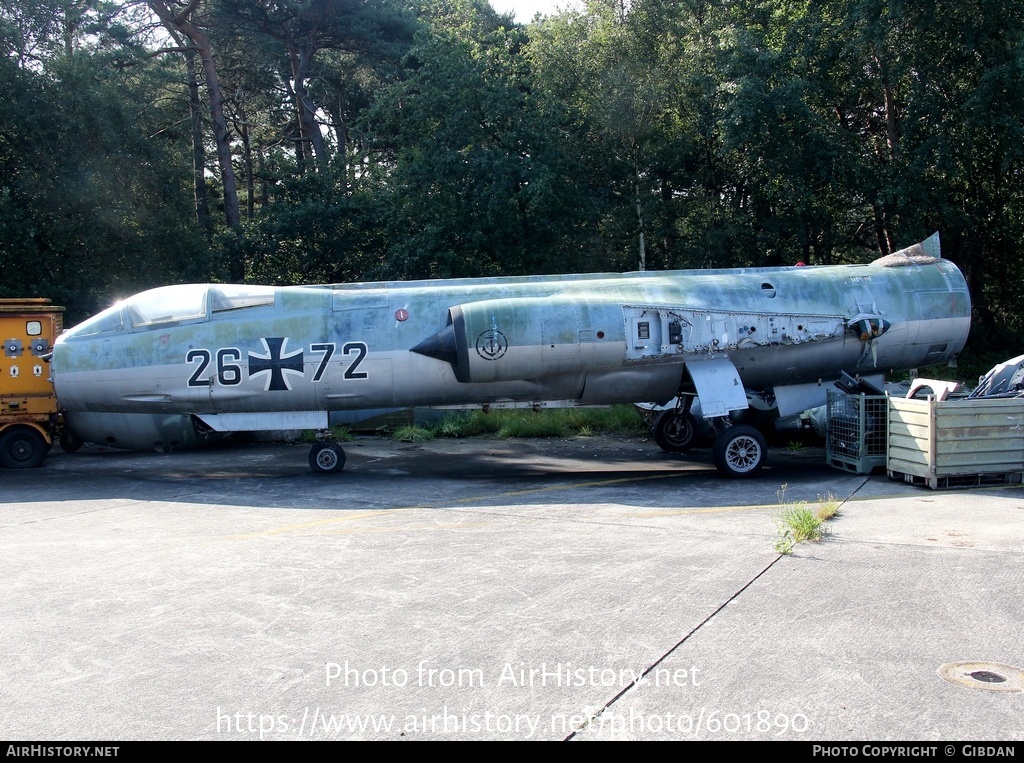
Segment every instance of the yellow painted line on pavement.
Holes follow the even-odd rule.
[[[454,500],[453,504],[469,503],[500,498],[559,491],[624,483],[647,481],[681,476],[680,473],[664,473],[655,475],[628,477],[572,483],[554,485],[537,488],[502,492],[489,495],[471,497]]]

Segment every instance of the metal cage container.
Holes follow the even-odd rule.
[[[837,391],[829,391],[827,401],[827,426],[826,453],[827,463],[833,467],[860,474],[868,474],[877,468],[884,468],[886,464],[888,399],[885,395],[848,394]]]

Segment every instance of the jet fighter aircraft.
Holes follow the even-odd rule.
[[[766,444],[757,428],[731,424],[728,413],[747,407],[747,390],[774,397],[780,416],[824,403],[827,384],[846,374],[857,377],[951,361],[967,342],[971,308],[966,282],[954,264],[940,258],[938,236],[870,265],[823,266],[460,279],[285,287],[215,284],[166,286],[134,295],[65,332],[54,345],[52,375],[70,427],[84,440],[123,446],[138,443],[137,431],[181,431],[183,423],[212,432],[326,428],[331,410],[423,406],[454,408],[559,407],[666,401],[678,396],[680,424],[685,424],[689,403],[699,395],[703,416],[716,423],[715,464],[727,476],[750,476],[765,463]],[[309,464],[316,471],[340,471],[346,456],[336,442],[313,445]]]

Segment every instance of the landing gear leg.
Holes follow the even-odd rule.
[[[76,453],[84,444],[66,425],[60,429],[59,442],[62,450],[66,453]]]
[[[333,442],[317,442],[311,448],[309,454],[309,464],[314,472],[323,473],[330,473],[339,472],[343,469],[346,459],[345,453],[341,446]]]

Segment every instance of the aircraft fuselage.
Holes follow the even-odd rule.
[[[75,412],[194,415],[219,431],[325,426],[330,410],[412,406],[588,405],[627,402],[663,402],[679,393],[711,391],[718,379],[750,389],[772,389],[834,380],[842,374],[870,374],[949,361],[964,347],[970,325],[970,302],[965,281],[952,262],[938,260],[897,268],[869,265],[657,272],[279,287],[196,285],[163,287],[131,297],[66,332],[55,345],[51,368],[58,396],[74,425]]]

